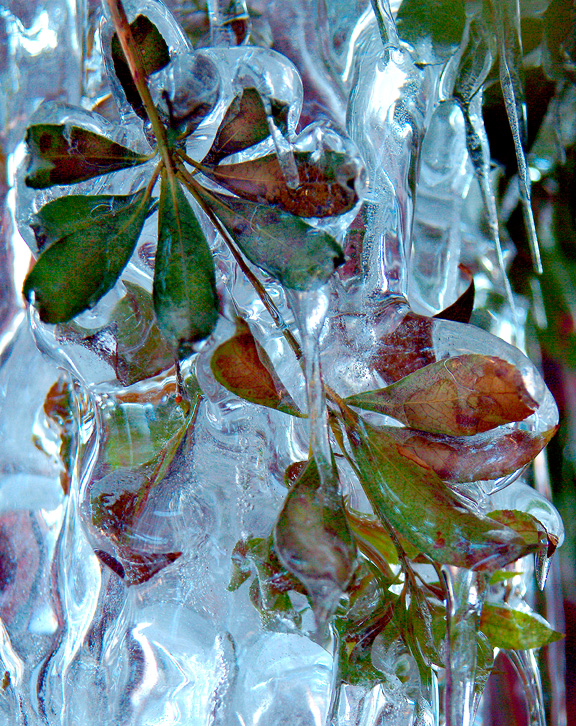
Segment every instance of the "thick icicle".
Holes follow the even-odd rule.
[[[210,25],[212,46],[217,47],[226,47],[240,45],[247,41],[250,30],[250,17],[245,0],[208,0],[208,10]]]
[[[518,0],[499,0],[493,3],[497,35],[500,66],[500,82],[513,139],[517,158],[519,188],[525,222],[535,268],[538,274],[543,273],[536,230],[531,204],[531,185],[525,151],[527,136],[526,110],[522,78],[522,48],[520,24],[520,10]]]
[[[534,649],[533,650],[511,651],[506,653],[514,666],[521,681],[526,698],[528,709],[528,726],[546,726],[546,719],[544,707],[544,701],[539,669]]]
[[[443,573],[448,594],[447,611],[447,639],[445,708],[446,726],[471,726],[474,714],[474,692],[477,657],[477,640],[478,620],[483,604],[485,585],[482,579],[483,575],[459,568],[445,567]]]

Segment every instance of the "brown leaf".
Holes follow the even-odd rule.
[[[395,382],[415,371],[436,361],[436,357],[433,349],[432,335],[433,319],[428,317],[409,312],[407,312],[398,325],[391,331],[386,333],[378,340],[372,359],[372,364],[374,368],[386,382]]]
[[[465,323],[469,323],[474,308],[475,288],[473,275],[469,269],[460,263],[459,269],[468,282],[466,290],[459,296],[455,302],[445,309],[433,316],[434,318],[448,320]]]
[[[236,331],[232,338],[218,346],[211,359],[211,368],[215,377],[223,386],[243,399],[296,416],[303,416],[275,372],[267,354],[255,339],[245,321],[239,318],[236,322]]]
[[[530,463],[547,444],[557,429],[552,429],[542,434],[532,434],[526,431],[516,431],[497,436],[457,437],[433,434],[400,427],[382,427],[399,444],[398,451],[404,456],[429,467],[444,481],[452,483],[491,480],[506,476]]]
[[[158,553],[139,553],[128,547],[120,547],[115,557],[102,550],[94,550],[98,559],[129,585],[138,585],[146,582],[163,569],[174,562],[181,556],[182,552]]]
[[[346,400],[349,404],[388,415],[413,428],[432,433],[460,436],[469,436],[487,431],[500,425],[523,420],[536,410],[537,405],[526,389],[520,371],[511,364],[499,358],[474,354],[467,354],[439,361],[418,370],[386,388],[359,394]]]
[[[241,95],[233,100],[226,113],[220,125],[210,150],[202,162],[208,165],[216,164],[225,157],[246,149],[258,143],[270,135],[265,109],[259,93],[255,88],[246,88]]]
[[[354,185],[359,169],[356,163],[346,154],[325,150],[318,159],[312,152],[295,152],[294,156],[300,184],[295,188],[289,187],[278,159],[275,154],[235,164],[223,165],[204,171],[207,175],[232,192],[246,199],[259,203],[276,205],[288,212],[301,217],[324,217],[338,215],[350,210],[358,200]]]

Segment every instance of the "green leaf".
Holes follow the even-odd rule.
[[[445,60],[453,54],[460,44],[466,24],[465,5],[461,0],[403,0],[397,12],[396,23],[400,38],[418,47],[426,41],[431,41],[437,62]]]
[[[56,199],[41,209],[37,216],[38,224],[43,225],[46,219],[45,237],[52,242],[43,252],[25,281],[23,293],[30,302],[34,295],[34,303],[44,323],[57,323],[66,322],[76,315],[93,306],[112,288],[131,257],[150,207],[150,198],[143,189],[133,194],[125,196],[73,196]],[[57,220],[62,213],[62,228],[58,228]]]
[[[114,367],[118,379],[125,387],[156,375],[174,365],[174,350],[165,340],[157,324],[151,295],[140,286],[125,280],[126,295],[116,305],[111,314],[111,318],[116,340],[116,352]]]
[[[26,134],[26,142],[30,159],[25,182],[27,186],[36,189],[42,189],[57,185],[73,184],[118,170],[130,168],[149,161],[149,157],[137,153],[87,129],[75,126],[48,124],[37,124],[29,127]]]
[[[553,629],[547,621],[535,612],[526,612],[513,609],[506,605],[498,605],[490,603],[485,603],[482,610],[480,621],[480,630],[488,637],[493,648],[509,649],[513,650],[538,648],[564,638],[563,634]]]
[[[296,483],[289,490],[274,530],[275,549],[280,562],[301,582],[311,599],[319,630],[323,631],[323,626],[336,609],[340,597],[346,590],[356,567],[356,552],[352,535],[348,526],[342,500],[334,481],[322,483],[314,460],[310,460],[308,466]]]
[[[327,233],[309,226],[299,218],[277,209],[234,198],[222,197],[209,192],[199,186],[197,192],[203,201],[220,220],[232,238],[249,260],[283,284],[287,288],[304,291],[322,285],[328,280],[337,266],[343,262],[343,253],[336,241]]]
[[[154,24],[145,15],[138,15],[130,25],[131,31],[140,56],[145,74],[145,78],[165,67],[170,61],[170,55],[168,47],[162,36]],[[114,33],[111,43],[111,52],[115,73],[125,93],[127,99],[137,115],[141,118],[147,118],[143,104],[134,82],[117,34]]]
[[[184,357],[190,353],[192,343],[206,338],[212,331],[218,319],[218,301],[216,292],[214,264],[211,253],[199,223],[179,184],[162,175],[158,225],[158,245],[156,255],[153,296],[154,306],[159,327],[168,340]]]
[[[348,437],[357,463],[362,486],[378,518],[396,529],[420,551],[436,562],[477,570],[493,570],[502,567],[539,548],[532,541],[526,542],[522,536],[509,527],[475,512],[429,468],[423,466],[401,454],[395,441],[385,432],[364,424],[364,430],[348,424]]]
[[[225,157],[244,150],[264,140],[270,135],[265,109],[260,95],[255,88],[247,88],[243,90],[242,95],[234,99],[228,109],[219,127],[210,150],[202,162],[208,165],[216,164]]]
[[[418,370],[386,388],[355,395],[347,399],[348,404],[391,416],[413,428],[432,433],[459,436],[468,436],[487,431],[503,424],[523,420],[537,409],[537,404],[527,391],[520,371],[508,362],[495,357],[471,354],[441,360]]]
[[[537,548],[546,550],[546,555],[549,559],[553,555],[558,545],[558,538],[553,534],[548,532],[545,526],[535,517],[527,512],[519,510],[496,510],[486,515],[512,529],[522,536],[525,542]]]
[[[443,481],[455,483],[496,479],[511,474],[531,462],[535,457],[547,444],[555,433],[556,427],[541,434],[518,430],[503,434],[462,437],[432,434],[417,430],[390,426],[381,428],[397,442],[399,453],[423,465],[431,468]]]
[[[255,339],[245,321],[237,317],[235,334],[217,348],[212,357],[210,365],[216,380],[233,393],[250,402],[265,406],[296,416],[303,416],[277,375],[265,351]]]
[[[325,217],[338,215],[350,210],[358,200],[354,184],[360,169],[352,158],[345,154],[324,149],[320,157],[311,152],[294,152],[294,159],[299,178],[299,185],[295,188],[289,187],[281,166],[275,154],[235,164],[221,165],[211,169],[203,169],[205,174],[229,190],[241,197],[258,203],[276,205],[285,211],[300,217]]]

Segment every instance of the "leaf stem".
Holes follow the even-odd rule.
[[[281,314],[262,284],[250,269],[231,237],[228,231],[196,191],[197,182],[182,165],[178,165],[178,175],[206,214],[226,243],[239,267],[251,283],[264,306],[283,335],[296,357],[298,361],[302,360],[303,354],[300,345],[288,327]]]
[[[134,39],[131,28],[126,15],[122,0],[106,0],[113,24],[117,34],[132,77],[145,109],[159,147],[162,159],[168,171],[174,173],[174,166],[169,147],[166,131],[159,117],[146,82],[146,74],[138,46]]]

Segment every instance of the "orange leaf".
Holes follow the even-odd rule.
[[[444,482],[466,482],[497,479],[508,475],[528,464],[544,448],[555,433],[556,427],[541,434],[532,434],[526,431],[515,431],[498,436],[457,437],[437,435],[411,429],[395,427],[382,427],[399,444],[398,453],[432,469]]]
[[[537,405],[526,389],[520,371],[506,361],[495,357],[471,354],[442,360],[418,370],[386,388],[359,394],[346,399],[349,404],[388,415],[413,428],[432,433],[460,436],[469,436],[490,430],[500,425],[523,420],[536,410]]]
[[[211,368],[216,380],[226,388],[240,397],[254,403],[276,409],[295,416],[303,416],[276,374],[264,349],[258,344],[245,321],[239,318],[236,322],[236,331],[232,338],[220,345],[213,354],[211,361]]]

